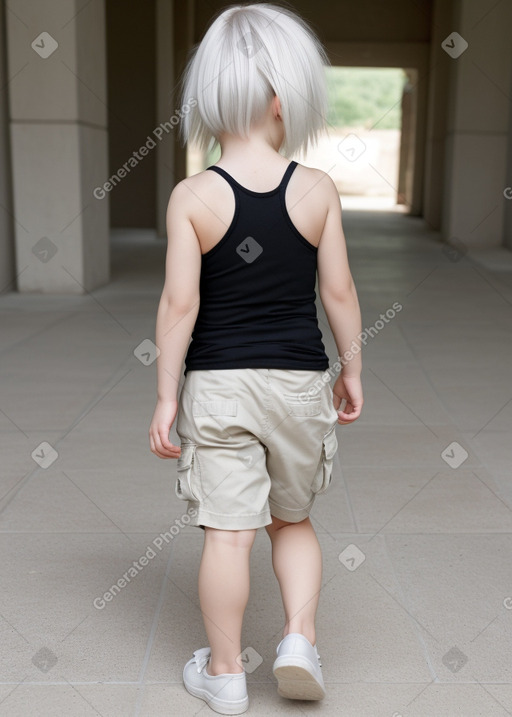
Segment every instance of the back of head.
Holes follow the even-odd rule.
[[[232,4],[214,18],[199,45],[195,47],[185,69],[182,79],[181,105],[188,108],[181,125],[182,140],[207,151],[215,146],[223,132],[247,138],[252,124],[262,119],[274,95],[279,97],[285,134],[281,152],[286,156],[301,151],[307,151],[309,144],[316,143],[318,133],[326,128],[327,98],[325,66],[329,64],[327,56],[317,36],[305,21],[287,7],[266,3]]]

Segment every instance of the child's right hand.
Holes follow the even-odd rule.
[[[343,371],[334,383],[333,390],[334,397],[333,402],[334,407],[338,412],[338,423],[343,425],[353,423],[360,415],[364,401],[363,396],[361,380],[359,376],[343,376]],[[343,400],[346,400],[343,410],[339,408]]]
[[[163,459],[172,458],[177,459],[181,453],[181,446],[173,445],[169,438],[169,434],[178,412],[178,400],[169,400],[165,401],[159,399],[156,406],[149,430],[150,449],[154,454]]]

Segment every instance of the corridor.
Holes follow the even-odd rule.
[[[464,247],[448,250],[420,219],[398,213],[346,211],[342,217],[367,336],[363,359],[365,406],[357,424],[337,427],[339,445],[333,486],[315,504],[312,517],[324,554],[323,586],[317,623],[317,641],[328,694],[323,703],[289,702],[278,696],[271,669],[283,622],[279,590],[270,563],[270,542],[264,530],[258,531],[251,562],[252,585],[243,638],[251,716],[284,714],[359,717],[503,717],[512,714],[511,632],[512,628],[512,384],[512,298],[511,267],[500,260],[508,252],[496,249],[483,266]],[[164,279],[165,243],[146,231],[112,232],[112,279],[108,285],[85,295],[6,293],[0,296],[2,396],[0,422],[2,449],[0,545],[3,580],[1,616],[3,655],[0,689],[0,714],[10,717],[59,715],[121,717],[211,714],[182,686],[181,671],[194,650],[206,644],[197,595],[196,579],[203,537],[183,519],[185,504],[174,495],[176,463],[159,459],[150,452],[147,434],[156,398],[156,369],[150,357],[158,302]],[[336,350],[319,300],[319,323],[331,364],[336,360]]]

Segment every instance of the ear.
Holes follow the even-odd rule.
[[[279,97],[275,95],[272,101],[272,109],[274,118],[282,121],[282,116],[281,105]]]

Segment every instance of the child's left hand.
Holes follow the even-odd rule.
[[[181,453],[181,447],[173,445],[169,438],[169,433],[177,414],[178,406],[178,400],[166,401],[158,400],[151,424],[149,430],[149,438],[151,451],[161,458],[173,458],[177,459]]]

